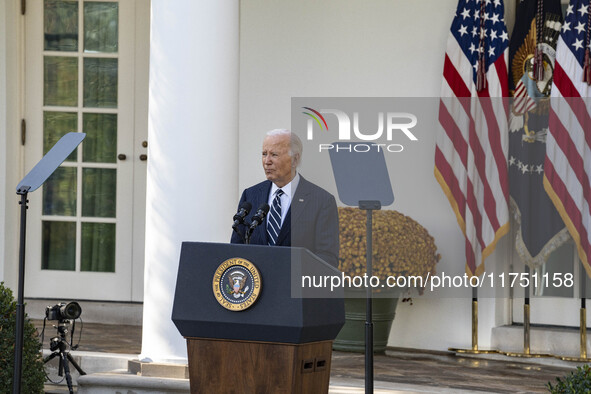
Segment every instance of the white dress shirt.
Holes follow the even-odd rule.
[[[292,181],[280,189],[285,193],[280,197],[281,207],[281,225],[282,227],[285,218],[290,207],[293,196],[296,190],[299,183],[300,177],[298,172],[292,180]],[[273,201],[276,193],[279,187],[273,183],[270,191],[268,201],[269,206],[272,206]]]

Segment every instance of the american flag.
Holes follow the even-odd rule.
[[[568,6],[560,38],[557,47],[553,86],[551,94],[551,106],[544,167],[544,187],[555,205],[577,245],[579,256],[590,276],[589,257],[591,250],[590,230],[591,224],[590,206],[591,194],[591,114],[591,106],[588,101],[591,91],[585,71],[591,71],[591,60],[588,49],[590,44],[589,33],[591,18],[588,0],[571,0]]]
[[[435,154],[435,176],[449,200],[465,237],[466,271],[472,275],[480,275],[484,269],[484,260],[494,249],[496,242],[509,230],[507,159],[508,142],[507,135],[508,104],[506,99],[509,95],[507,69],[508,47],[508,37],[504,19],[504,6],[502,0],[460,0],[449,34],[444,64],[442,90],[439,113],[440,129],[438,133]]]

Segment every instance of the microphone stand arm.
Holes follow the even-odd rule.
[[[251,221],[251,223],[247,229],[246,231],[245,238],[245,242],[246,244],[250,244],[250,239],[253,232],[255,228],[259,226],[264,221],[264,217],[260,218],[259,217],[260,221],[258,220]]]
[[[245,233],[244,239],[245,243],[246,244],[250,244],[250,240],[253,230],[254,232],[254,227],[252,227],[252,223],[247,229]]]
[[[246,240],[245,235],[240,230],[238,225],[233,225],[232,228],[240,237],[243,241],[243,242],[247,243]]]

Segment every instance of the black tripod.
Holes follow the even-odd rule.
[[[50,339],[50,350],[53,352],[48,356],[43,359],[45,364],[54,358],[59,356],[58,376],[64,376],[64,371],[68,388],[70,394],[73,394],[72,380],[70,372],[69,363],[71,363],[80,375],[87,375],[75,361],[68,350],[68,344],[66,337],[68,330],[69,320],[60,320],[56,328],[57,328],[59,336],[54,337]]]

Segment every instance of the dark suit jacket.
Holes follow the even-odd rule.
[[[339,239],[338,230],[338,217],[337,208],[334,196],[323,189],[308,181],[300,175],[300,180],[278,237],[276,246],[292,246],[305,247],[328,263],[336,267],[338,266]],[[252,205],[251,211],[245,219],[245,223],[249,223],[260,205],[267,203],[272,184],[267,180],[244,190],[238,206],[248,200]],[[267,245],[267,218],[265,222],[258,226],[251,235],[250,244]],[[231,238],[231,243],[243,243],[243,239],[234,231]],[[246,226],[241,225],[240,229],[243,234],[246,230]]]

